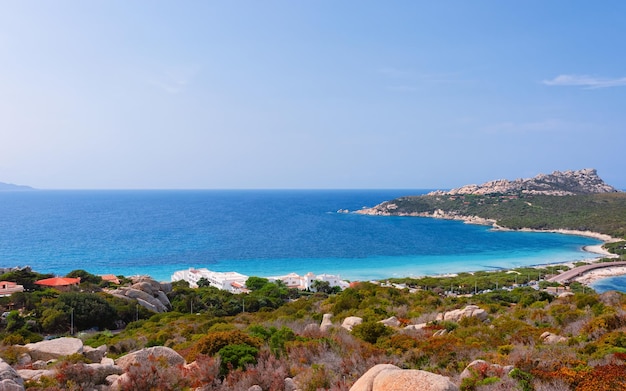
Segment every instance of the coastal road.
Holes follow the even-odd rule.
[[[592,270],[601,268],[619,266],[626,266],[626,261],[618,261],[616,262],[606,262],[598,263],[576,267],[570,270],[564,272],[556,276],[552,277],[547,280],[551,282],[566,283],[577,277],[581,276],[585,273]]]

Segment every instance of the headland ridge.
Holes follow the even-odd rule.
[[[540,174],[533,178],[510,180],[503,179],[487,182],[481,185],[467,185],[447,191],[439,190],[420,196],[407,196],[384,202],[370,208],[365,208],[356,212],[360,214],[390,216],[411,216],[458,220],[473,224],[488,225],[496,229],[506,229],[530,231],[544,231],[579,235],[596,238],[605,242],[621,240],[626,234],[626,194],[607,184],[599,177],[595,169],[583,169],[576,171],[555,171],[551,174]]]

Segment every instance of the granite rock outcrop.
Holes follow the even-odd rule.
[[[41,360],[45,361],[75,354],[83,354],[83,343],[79,338],[63,337],[59,338],[35,343],[30,343],[23,346],[25,348],[32,359],[33,360]]]
[[[481,195],[497,193],[506,194],[518,193],[540,195],[556,195],[561,196],[566,195],[607,193],[618,192],[618,190],[604,182],[597,174],[597,170],[589,168],[576,171],[555,171],[550,174],[540,174],[532,178],[520,179],[512,180],[502,179],[490,181],[480,185],[471,184],[447,191],[438,191],[430,193],[432,195]]]
[[[166,312],[171,309],[171,304],[166,294],[167,292],[171,291],[171,284],[158,282],[147,276],[140,276],[132,279],[133,284],[129,287],[120,287],[114,290],[107,291],[110,295],[129,300],[135,299],[139,305],[152,311],[160,313]]]
[[[350,389],[350,391],[403,391],[407,390],[418,391],[457,391],[460,389],[447,377],[421,370],[403,369],[391,364],[378,364],[371,368],[356,381]]]
[[[486,311],[475,305],[469,305],[464,308],[445,312],[443,312],[438,314],[436,320],[439,321],[447,321],[458,322],[462,319],[468,317],[475,317],[484,322],[487,319],[488,315]]]

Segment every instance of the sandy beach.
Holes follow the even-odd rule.
[[[595,254],[602,255],[603,258],[616,258],[619,256],[618,255],[610,253],[604,247],[603,249],[603,244],[598,244],[600,245],[596,245],[584,246],[583,249],[584,251]]]
[[[626,275],[626,266],[611,266],[603,268],[595,269],[584,273],[582,276],[575,278],[576,281],[586,285],[589,285],[601,279],[624,275]],[[599,245],[586,246],[582,249],[588,252],[601,255],[605,258],[619,258],[619,256],[611,253],[603,248],[603,244],[622,240],[620,239],[611,237],[607,235],[589,232],[565,231],[564,234],[583,234],[586,236],[593,237],[604,241],[604,243]]]
[[[604,244],[622,240],[623,239],[616,238],[606,235],[589,231],[561,230],[544,231],[536,230],[522,229],[522,231],[545,232],[561,233],[562,234],[583,236],[603,240],[603,244],[584,246],[583,250],[590,253],[601,256],[587,260],[590,264],[594,264],[603,258],[619,258],[618,255],[610,253],[604,248]],[[573,280],[586,285],[590,285],[599,280],[617,276],[626,275],[626,265],[619,265],[611,266],[609,264],[605,267],[594,268],[588,271],[583,271],[581,276],[573,278]],[[573,263],[566,265],[574,269]]]
[[[581,276],[574,279],[576,281],[586,285],[589,285],[599,280],[606,278],[624,275],[626,275],[626,266],[610,266],[604,268],[596,269],[586,272]]]

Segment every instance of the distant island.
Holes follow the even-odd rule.
[[[541,174],[533,178],[510,180],[503,179],[491,181],[480,185],[469,185],[446,191],[438,190],[425,195],[400,197],[356,212],[361,214],[395,216],[415,216],[462,220],[469,223],[492,225],[498,228],[543,230],[550,231],[562,230],[599,234],[613,238],[626,238],[626,194],[605,183],[598,175],[596,169],[585,169],[576,171],[556,171],[551,174]]]
[[[0,182],[0,191],[27,191],[34,190],[34,188],[28,186],[22,185],[17,185],[8,183]]]

